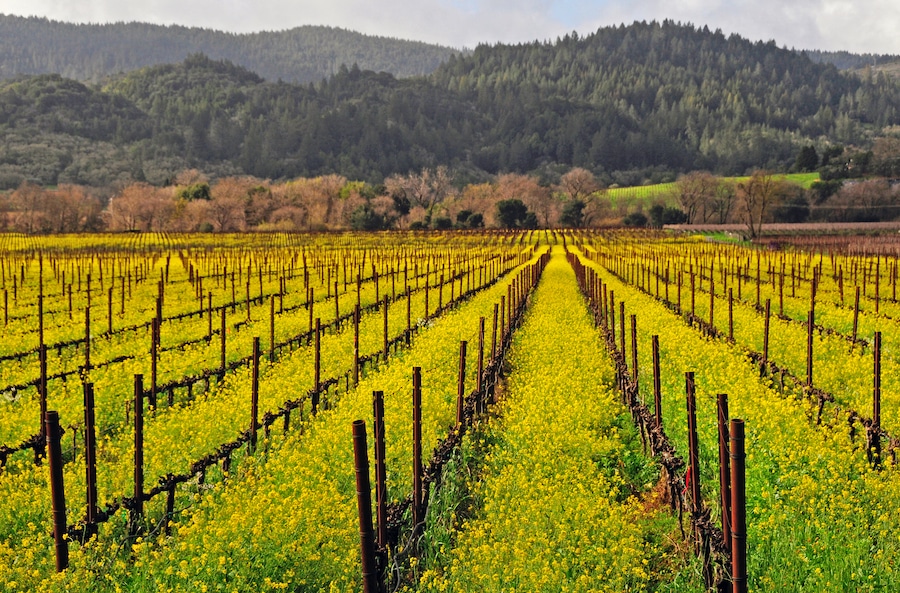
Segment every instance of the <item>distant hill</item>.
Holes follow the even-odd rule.
[[[0,85],[0,190],[28,178],[48,184],[77,183],[94,185],[142,180],[161,184],[184,168],[199,168],[211,175],[245,174],[274,179],[339,173],[349,178],[379,183],[387,176],[447,164],[460,179],[479,180],[503,172],[534,173],[549,183],[573,165],[590,169],[608,183],[624,186],[673,180],[680,171],[705,170],[724,175],[743,175],[757,167],[784,172],[794,165],[801,148],[841,153],[840,145],[864,150],[889,129],[900,124],[900,86],[886,77],[859,76],[770,44],[667,21],[603,28],[588,36],[568,35],[554,42],[484,45],[465,56],[452,56],[429,76],[406,78],[345,66],[315,85],[272,82],[238,64],[194,53],[177,64],[149,66],[109,80],[100,88],[49,75],[15,78]]]
[[[877,67],[887,63],[900,61],[900,56],[884,54],[856,54],[844,51],[839,51],[833,52],[814,50],[806,50],[801,53],[804,53],[813,61],[819,63],[827,63],[832,64],[842,70],[858,70],[867,67]]]
[[[207,29],[134,23],[96,24],[74,24],[33,17],[27,18],[0,14],[0,79],[26,74],[58,74],[75,80],[97,82],[111,76],[152,65],[182,62],[190,54],[202,53],[214,59],[225,59],[254,71],[267,80],[304,83],[317,82],[334,74],[343,63],[349,67],[355,63],[362,69],[389,72],[400,78],[429,74],[458,50],[425,43],[365,35],[337,28],[317,26],[305,26],[284,31],[236,34]]]

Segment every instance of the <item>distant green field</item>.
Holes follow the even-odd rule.
[[[614,208],[623,207],[630,208],[639,204],[647,208],[659,199],[668,205],[675,205],[675,201],[673,196],[674,182],[667,183],[639,186],[610,188],[606,192],[606,197],[610,199]],[[819,180],[819,172],[808,173],[787,174],[779,177],[808,189],[814,182]],[[725,180],[737,183],[745,182],[750,179],[749,175],[741,177],[724,177]]]

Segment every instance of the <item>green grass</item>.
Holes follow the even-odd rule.
[[[609,188],[605,196],[611,201],[614,208],[623,206],[629,209],[641,205],[645,210],[658,200],[662,200],[666,205],[673,206],[677,205],[673,195],[676,184],[675,182],[638,186]],[[809,189],[813,183],[819,180],[819,172],[801,173],[779,175],[778,177],[799,185],[805,189]],[[749,175],[739,177],[724,177],[723,180],[735,183],[741,183],[750,180]]]

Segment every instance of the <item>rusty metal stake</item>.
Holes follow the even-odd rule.
[[[652,335],[652,342],[653,369],[654,401],[655,424],[657,428],[662,427],[662,413],[661,390],[660,360],[659,349],[659,335]]]
[[[134,399],[133,403],[134,423],[134,500],[129,519],[129,533],[131,537],[136,537],[139,531],[141,519],[143,512],[143,466],[144,462],[143,439],[143,374],[134,374]]]
[[[732,500],[731,504],[732,560],[732,571],[733,593],[747,593],[747,561],[746,546],[747,548],[745,481],[745,428],[744,421],[740,419],[732,419],[730,425],[731,490]]]
[[[260,349],[260,341],[259,337],[253,337],[252,365],[251,386],[251,412],[250,435],[249,449],[251,453],[255,452],[257,448],[258,416],[259,383]]]
[[[808,314],[807,341],[807,369],[806,367],[807,375],[806,384],[810,389],[813,385],[813,330],[815,323],[814,311],[810,310]]]
[[[320,399],[321,382],[320,378],[321,348],[321,322],[319,317],[315,319],[314,349],[315,353],[314,358],[314,388],[311,403],[311,412],[314,417],[317,413]]]
[[[476,386],[478,397],[477,399],[478,405],[477,413],[483,413],[485,406],[483,385],[484,357],[485,327],[485,318],[480,316],[479,323],[479,346],[477,364],[477,386]]]
[[[376,561],[374,534],[372,523],[371,492],[366,433],[366,426],[364,420],[357,420],[352,423],[357,499],[359,522],[361,568],[364,593],[379,593],[381,581]]]
[[[870,453],[871,461],[875,467],[880,467],[881,455],[881,365],[882,343],[882,336],[881,332],[875,332],[874,336],[873,345],[874,370],[873,375],[873,399],[872,440]]]
[[[95,412],[93,384],[85,383],[83,387],[84,405],[84,430],[86,493],[86,527],[89,534],[93,534],[96,528],[98,508],[97,495],[96,448]]]
[[[224,305],[221,310],[220,323],[220,370],[223,376],[224,376],[226,365],[226,308]]]
[[[383,360],[386,361],[388,356],[389,342],[388,315],[388,307],[389,299],[388,295],[385,295],[383,303]]]
[[[456,424],[457,430],[463,430],[465,417],[464,415],[465,393],[466,354],[467,342],[461,340],[459,354],[458,377],[457,409],[456,418]]]
[[[493,361],[497,354],[497,344],[498,324],[499,306],[496,302],[493,306],[493,318],[491,340],[491,361]]]
[[[769,344],[770,328],[770,300],[766,299],[764,329],[764,337],[763,354],[761,374],[766,374],[768,367]]]
[[[692,511],[696,516],[702,511],[702,503],[700,490],[699,451],[696,421],[696,404],[694,372],[685,372],[686,381],[688,436],[689,458],[689,482],[688,487],[691,497]]]
[[[731,535],[731,488],[729,438],[728,427],[729,418],[728,405],[728,395],[719,393],[717,398],[718,435],[719,441],[719,464],[721,516],[722,530],[726,548],[730,553],[732,544]]]
[[[412,509],[414,529],[424,522],[424,511],[423,507],[424,497],[422,479],[422,454],[421,431],[421,367],[413,367],[413,388],[412,392],[413,406],[413,493]]]
[[[275,358],[275,296],[270,294],[270,312],[269,335],[269,358],[270,362],[274,362]]]
[[[635,385],[635,393],[639,393],[638,386],[638,379],[639,375],[638,368],[638,359],[636,317],[635,313],[630,316],[631,344],[632,368],[632,378]]]
[[[729,340],[733,342],[734,340],[734,334],[733,311],[733,289],[729,286],[728,293],[728,309],[729,331]]]
[[[354,385],[358,385],[359,381],[360,360],[359,351],[359,333],[360,311],[359,305],[356,305],[354,312],[354,352],[353,375],[353,379]]]
[[[57,572],[61,572],[68,567],[68,544],[66,539],[67,529],[65,495],[63,477],[63,463],[61,449],[61,441],[62,431],[60,426],[58,412],[54,410],[48,410],[45,417],[45,424],[46,444],[49,450],[48,455],[49,459],[55,558]]]
[[[375,465],[375,479],[377,527],[377,546],[384,549],[387,545],[387,509],[385,437],[383,391],[373,391],[373,415]]]

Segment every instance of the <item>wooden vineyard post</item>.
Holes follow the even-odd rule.
[[[96,457],[96,442],[94,396],[93,384],[85,383],[83,387],[84,405],[84,435],[86,483],[86,529],[89,534],[93,534],[96,528],[98,511],[97,492]]]
[[[358,385],[359,381],[360,362],[359,349],[359,333],[360,311],[359,305],[356,305],[354,312],[354,352],[353,375],[353,379],[354,385]]]
[[[457,408],[456,415],[456,427],[458,431],[462,431],[465,418],[464,414],[465,394],[466,353],[467,341],[461,341],[459,353],[458,376]]]
[[[609,328],[609,321],[608,300],[607,296],[608,292],[606,284],[602,284],[602,293],[600,303],[601,315],[603,327],[607,331]]]
[[[662,428],[662,413],[661,390],[660,362],[659,347],[659,335],[652,335],[652,342],[653,374],[654,404],[655,424],[657,428]]]
[[[310,286],[307,299],[308,312],[309,326],[309,333],[311,334],[314,328],[313,324],[314,320],[314,289]],[[309,344],[309,342],[306,343]]]
[[[814,318],[814,311],[811,309],[808,313],[807,340],[806,375],[806,383],[807,387],[811,388],[813,384],[813,338]]]
[[[316,318],[315,322],[314,347],[314,389],[312,395],[311,408],[311,412],[314,417],[317,413],[320,399],[321,383],[321,378],[320,374],[321,368],[321,323],[320,318]]]
[[[129,537],[136,537],[140,528],[140,524],[143,513],[143,461],[144,457],[143,444],[143,375],[137,373],[134,377],[134,398],[133,402],[134,424],[134,499],[129,518]]]
[[[207,315],[208,321],[207,343],[212,342],[213,328],[213,317],[212,296],[212,292],[209,292],[208,295]]]
[[[881,332],[874,332],[873,349],[874,368],[873,373],[873,413],[871,431],[871,442],[869,448],[869,454],[871,463],[876,467],[880,467],[881,457],[881,372],[882,336]]]
[[[60,426],[58,412],[54,410],[47,410],[45,418],[46,445],[49,450],[48,454],[49,460],[54,542],[56,568],[57,572],[63,572],[68,566],[68,544],[66,538],[67,528],[65,495],[63,477],[63,464],[61,448],[61,439],[62,431]]]
[[[388,307],[389,299],[388,295],[385,295],[383,303],[383,345],[382,349],[383,355],[383,361],[387,361],[389,346],[389,335],[388,312]]]
[[[891,267],[891,273],[890,278],[891,276],[892,292],[892,299],[895,303],[897,300],[896,294],[897,276],[897,264],[895,260]]]
[[[619,309],[620,351],[624,362],[626,355],[626,345],[625,322],[625,306],[624,301],[619,301]]]
[[[720,499],[721,509],[721,525],[726,548],[730,553],[732,544],[731,535],[731,487],[729,439],[728,424],[729,420],[728,403],[728,395],[719,393],[717,397],[717,405],[719,452]]]
[[[842,307],[844,304],[844,292],[843,271],[843,267],[840,265],[838,273],[838,284],[841,303]]]
[[[220,323],[220,371],[223,378],[226,370],[226,309],[224,305],[221,310]]]
[[[421,413],[421,367],[413,367],[413,387],[412,391],[413,407],[413,491],[412,509],[414,530],[424,522],[422,472]]]
[[[47,399],[47,350],[46,345],[42,341],[39,346],[39,364],[40,368],[39,389],[39,401],[41,417],[41,421],[39,445],[35,451],[35,459],[37,463],[45,454],[48,434],[46,431]]]
[[[384,549],[387,545],[387,509],[385,436],[383,391],[373,391],[373,419],[375,464],[376,518],[377,529],[376,534],[376,542],[378,547]]]
[[[714,321],[714,315],[715,293],[715,287],[711,272],[710,281],[709,310],[709,318],[708,322],[710,331],[711,334],[715,330]]]
[[[480,316],[479,323],[479,347],[477,363],[477,373],[476,386],[478,397],[477,396],[478,407],[477,412],[482,413],[485,407],[483,383],[484,359],[485,325],[485,318]]]
[[[857,340],[859,310],[860,290],[859,286],[856,286],[855,295],[854,313],[853,318],[852,341],[854,344]]]
[[[690,274],[691,297],[691,301],[690,299],[691,307],[690,309],[692,322],[695,315],[695,275],[692,270]]]
[[[636,314],[632,314],[630,317],[631,343],[632,371],[632,377],[635,387],[635,393],[638,393],[638,379],[639,375],[638,371],[637,344]]]
[[[108,334],[111,336],[113,332],[113,288],[111,285],[108,291]]]
[[[251,322],[251,302],[252,304],[250,293],[250,289],[251,283],[248,277],[245,287],[245,294],[247,309],[247,319],[246,317],[247,322]]]
[[[275,357],[275,296],[270,294],[270,312],[269,335],[269,361],[274,363]]]
[[[257,448],[258,416],[259,380],[260,352],[260,341],[259,337],[253,337],[252,365],[251,384],[251,419],[250,428],[249,449],[251,453],[255,452]]]
[[[406,326],[405,341],[407,346],[409,346],[411,342],[411,305],[412,293],[408,284],[406,287],[407,298],[406,301]],[[358,311],[357,314],[358,317]]]
[[[746,548],[747,544],[745,494],[745,428],[744,421],[739,419],[732,419],[730,423],[731,494],[732,500],[731,504],[732,572],[733,593],[747,593],[747,559]]]
[[[149,402],[151,410],[155,410],[157,406],[157,390],[158,368],[158,354],[159,350],[158,343],[158,318],[153,318],[151,321],[151,379]]]
[[[678,270],[677,279],[677,311],[679,315],[682,313],[681,295],[682,285],[682,272]]]
[[[496,303],[494,303],[493,308],[493,320],[492,324],[491,345],[491,361],[493,362],[497,354],[497,341],[498,325],[499,305]]]
[[[761,374],[767,374],[768,368],[769,339],[770,333],[770,300],[767,298],[765,311],[764,330],[763,357],[762,356]]]
[[[91,368],[90,356],[91,352],[91,339],[90,308],[89,306],[85,308],[85,323],[84,327],[85,335],[84,364],[85,371],[89,371]]]
[[[512,331],[511,324],[514,314],[514,306],[512,290],[512,283],[507,286],[506,304],[504,318],[504,344],[507,344],[508,339],[511,335]]]
[[[875,283],[875,311],[876,315],[879,313],[880,307],[879,308],[880,302],[880,256],[876,260]]]
[[[500,333],[499,338],[498,354],[502,352],[504,347],[506,334],[506,296],[500,296],[500,317],[499,322],[500,324],[499,329]]]
[[[376,559],[374,533],[372,524],[371,493],[366,432],[366,426],[364,420],[355,420],[352,425],[358,513],[359,519],[361,567],[363,585],[363,593],[380,593],[381,589]]]
[[[783,293],[784,283],[784,272],[783,270],[779,277],[779,305],[780,315],[784,316],[784,297]]]
[[[689,458],[688,474],[689,473],[687,486],[691,496],[691,509],[694,516],[698,516],[702,509],[700,496],[699,463],[699,452],[696,421],[695,381],[693,372],[685,372],[686,384]]]
[[[730,286],[728,289],[728,312],[729,334],[729,341],[734,342],[734,334],[733,311],[733,290]]]

